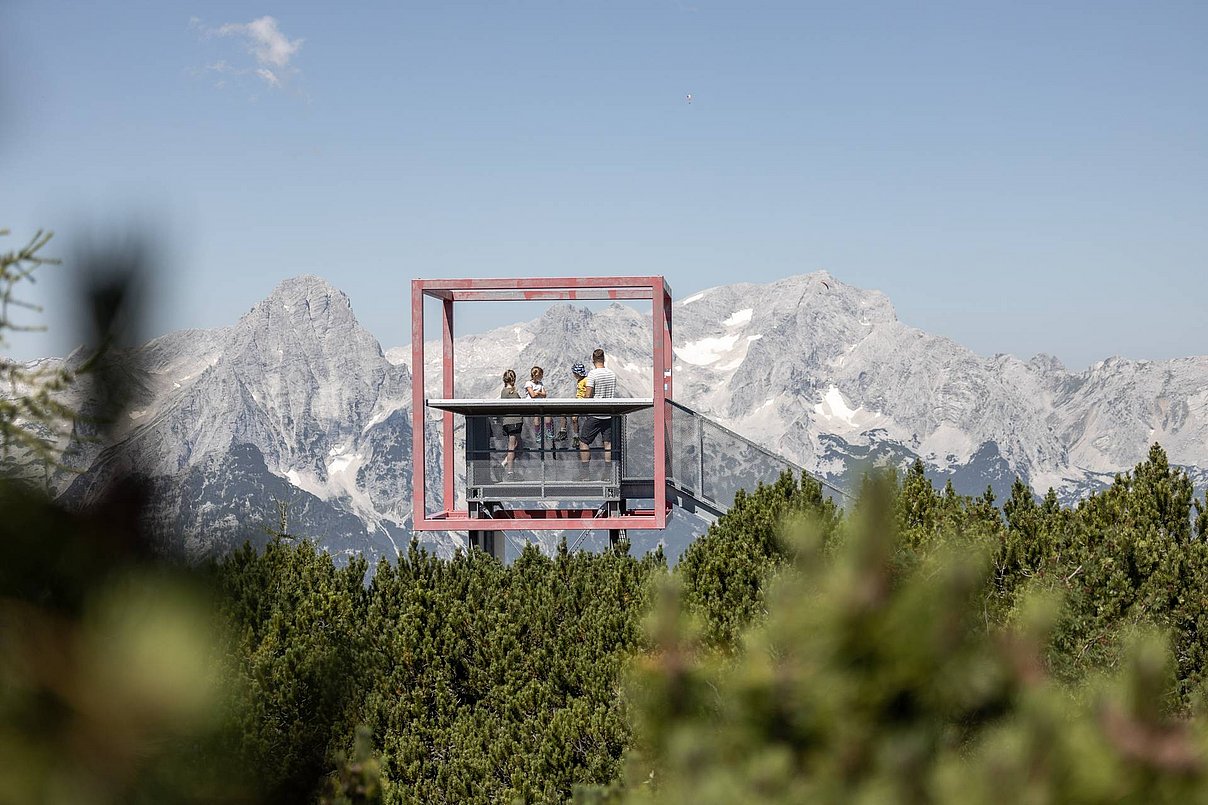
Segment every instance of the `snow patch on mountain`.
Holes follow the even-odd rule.
[[[821,400],[813,409],[815,422],[829,433],[841,434],[854,434],[863,433],[874,428],[883,427],[887,420],[880,412],[865,411],[863,407],[851,408],[841,392],[836,386],[830,385]]]
[[[730,335],[703,338],[674,349],[675,354],[684,361],[697,366],[704,366],[716,362],[732,349],[740,336]]]
[[[950,423],[942,423],[919,444],[919,452],[922,457],[937,467],[944,469],[967,462],[977,447],[966,431]]]
[[[738,327],[750,323],[753,315],[753,308],[745,308],[736,312],[722,322],[723,326],[728,327]]]

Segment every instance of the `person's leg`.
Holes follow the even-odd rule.
[[[604,458],[606,465],[611,463],[612,459],[612,442],[606,439],[603,443]]]
[[[598,436],[602,435],[601,422],[598,418],[588,416],[584,420],[582,428],[580,432],[580,439],[581,459],[585,461],[589,460],[590,456],[590,448]]]

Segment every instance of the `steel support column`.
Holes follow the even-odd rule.
[[[666,430],[666,402],[669,385],[666,372],[669,367],[668,352],[666,292],[665,283],[659,278],[651,278],[658,279],[657,287],[661,292],[653,293],[652,306],[652,324],[654,423],[653,463],[654,481],[654,512],[658,528],[664,528],[666,523],[666,490],[667,462],[665,438]]]
[[[442,393],[445,398],[450,399],[455,397],[453,299],[443,299],[442,356]],[[446,411],[442,415],[443,507],[447,510],[455,509],[454,428],[454,414]]]
[[[424,381],[424,318],[422,280],[412,280],[412,427],[413,494],[412,507],[412,521],[418,523],[425,519],[426,508],[425,497],[425,423],[426,419]]]

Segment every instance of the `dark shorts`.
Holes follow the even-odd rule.
[[[584,416],[581,422],[579,436],[581,442],[590,445],[598,436],[602,436],[602,441],[612,444],[612,420],[607,418],[601,419],[594,416]]]
[[[501,426],[505,435],[519,435],[523,427],[523,423],[509,424],[506,423]]]

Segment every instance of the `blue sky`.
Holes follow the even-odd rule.
[[[774,279],[824,268],[843,281],[888,293],[901,319],[986,354],[1051,352],[1078,369],[1109,355],[1159,358],[1208,353],[1208,321],[1201,292],[1208,270],[1208,3],[721,3],[707,2],[290,3],[0,0],[0,226],[14,230],[4,250],[40,226],[58,232],[53,251],[70,260],[77,248],[133,231],[156,233],[150,332],[230,324],[288,275],[319,273],[349,294],[359,319],[388,347],[408,342],[408,281],[417,276],[665,274],[680,298],[715,284]],[[74,338],[60,280],[47,270],[37,295],[51,304],[51,334],[15,340],[11,350],[22,357],[64,352]],[[477,324],[498,324],[508,311],[494,311]]]

